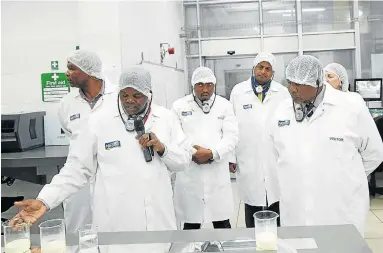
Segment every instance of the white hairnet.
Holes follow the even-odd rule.
[[[337,63],[330,63],[324,68],[325,72],[330,72],[336,75],[339,79],[341,83],[341,90],[347,92],[349,87],[348,75],[346,69],[341,65]]]
[[[103,79],[102,70],[102,64],[101,60],[95,53],[85,50],[76,50],[66,59],[80,69],[85,73],[98,79]]]
[[[191,81],[191,85],[194,87],[195,84],[200,83],[213,83],[215,86],[216,82],[216,78],[212,70],[206,67],[199,67],[195,69],[192,75]]]
[[[324,73],[323,68],[320,62],[316,57],[308,55],[303,55],[297,57],[290,61],[290,62],[286,68],[286,79],[291,82],[298,84],[311,86],[316,88],[323,85],[324,77]]]
[[[271,66],[273,70],[276,63],[276,58],[273,54],[265,52],[262,52],[258,53],[254,60],[254,66],[257,66],[259,63],[264,61],[270,63]]]
[[[147,70],[140,66],[133,66],[122,71],[120,76],[119,83],[119,89],[121,90],[129,87],[134,89],[142,93],[147,97],[151,96],[150,95],[151,88],[151,76],[150,74]]]

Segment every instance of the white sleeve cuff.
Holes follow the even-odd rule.
[[[47,209],[47,211],[50,211],[50,207],[49,206],[43,199],[39,198],[36,199],[40,201],[45,205],[45,206]]]
[[[216,150],[212,150],[213,158],[213,160],[217,161],[220,160],[220,157],[217,151]]]
[[[163,144],[165,148],[164,152],[162,155],[158,155],[162,158],[164,157],[168,154],[168,150],[166,146],[166,145]]]

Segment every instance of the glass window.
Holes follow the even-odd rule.
[[[187,49],[187,55],[197,55],[199,54],[199,50],[198,43],[197,41],[186,41]]]
[[[238,58],[234,58],[224,57],[226,58],[208,59],[206,60],[205,65],[206,66],[213,70],[215,75],[217,79],[217,83],[216,88],[217,94],[229,99],[232,88],[238,83],[242,81],[246,80],[250,78],[254,60],[254,57]]]
[[[276,58],[276,66],[273,68],[275,69],[274,76],[273,80],[280,83],[285,86],[287,86],[288,85],[285,77],[285,70],[287,66],[291,60],[298,56],[298,53],[285,53],[281,54],[274,54]]]
[[[233,3],[231,4],[201,5],[201,29],[202,37],[218,37],[241,36],[260,35],[259,16],[259,9],[258,3]]]
[[[354,50],[339,50],[335,51],[331,51],[313,52],[304,52],[305,55],[311,55],[317,57],[321,62],[324,68],[327,64],[334,62],[340,64],[347,70],[350,87],[354,87],[355,71],[355,65]]]
[[[374,78],[383,77],[383,7],[383,1],[360,1],[359,4],[360,35],[361,49],[361,58],[362,74],[362,78]]]
[[[335,0],[331,1],[302,1],[301,5],[302,7],[302,24],[303,32],[320,32],[352,29],[353,27],[351,20],[353,8],[352,7],[352,1],[338,1]]]
[[[297,33],[296,8],[295,1],[286,1],[278,0],[276,1],[272,1],[262,2],[263,18],[263,27],[265,35],[274,34]]]
[[[188,38],[198,38],[197,21],[197,13],[196,6],[185,6],[185,27],[182,28],[186,34]]]

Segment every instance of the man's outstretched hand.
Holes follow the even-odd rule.
[[[14,203],[14,206],[24,208],[9,222],[9,226],[13,226],[18,224],[19,223],[23,222],[27,222],[32,224],[39,220],[47,211],[47,209],[43,202],[39,200],[25,200],[23,201]]]

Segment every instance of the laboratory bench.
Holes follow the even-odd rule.
[[[287,244],[295,248],[298,253],[372,253],[367,244],[353,225],[333,225],[331,226],[315,226],[293,227],[282,227],[278,228],[278,237],[282,239]],[[169,253],[176,253],[185,252],[184,249],[192,243],[199,242],[203,243],[207,241],[211,242],[218,241],[223,245],[227,242],[231,242],[235,240],[253,240],[254,236],[254,229],[240,228],[233,229],[219,229],[221,230],[207,229],[180,231],[137,232],[128,232],[98,233],[99,245],[134,244],[171,243]],[[68,249],[77,249],[78,241],[78,236],[74,234],[67,234],[66,237]],[[236,248],[232,248],[224,250],[227,251],[242,253],[255,252],[255,247]],[[38,234],[31,234],[32,246],[38,246],[40,240]],[[271,253],[276,251],[266,251]]]
[[[278,229],[278,237],[296,248],[298,253],[372,253],[367,244],[353,225],[336,225],[330,226],[282,227]],[[191,243],[196,242],[216,241],[223,242],[238,240],[252,240],[254,237],[254,229],[238,228],[233,229],[223,230],[204,229],[192,231],[172,231],[150,232],[131,232],[99,233],[99,245],[130,244],[167,243],[171,243],[170,253],[182,252],[185,247]],[[47,146],[17,153],[2,153],[2,176],[12,177],[21,180],[43,185],[50,181],[47,177],[47,175],[53,176],[58,173],[60,169],[65,163],[68,152],[68,146]],[[67,234],[67,246],[77,247],[78,243],[78,235]],[[39,245],[40,240],[38,234],[31,234],[32,245]],[[247,252],[254,252],[254,247],[238,249],[232,252],[244,253]]]
[[[43,185],[49,182],[48,176],[49,177],[56,175],[65,163],[69,148],[68,146],[46,146],[22,152],[4,153],[1,154],[1,175],[37,184]]]

